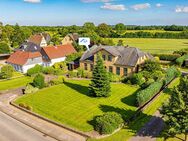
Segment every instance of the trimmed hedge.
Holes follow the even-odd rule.
[[[176,64],[179,64],[177,65],[182,66],[185,60],[188,59],[188,54],[184,55],[180,57],[177,59],[176,60]]]
[[[153,83],[148,87],[146,89],[142,90],[137,93],[137,101],[139,106],[142,106],[143,105],[148,101],[156,94],[159,92],[163,85],[163,82],[155,82]]]
[[[30,76],[37,74],[42,72],[43,68],[41,65],[34,65],[36,66],[32,68],[27,71],[27,75]]]
[[[153,54],[153,56],[159,57],[160,60],[169,61],[174,61],[178,58],[182,56],[178,54]]]
[[[176,77],[181,75],[181,73],[177,68],[173,67],[169,68],[166,70],[165,82],[165,85],[169,83],[171,81]]]
[[[123,120],[120,114],[113,112],[108,112],[104,114],[104,115],[96,117],[95,122],[95,127],[94,127],[96,131],[97,131],[101,134],[110,134],[112,133],[117,129],[123,124]]]

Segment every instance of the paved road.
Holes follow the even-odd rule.
[[[0,113],[0,141],[57,141],[49,137],[47,137],[41,133],[21,123],[5,114],[1,112]]]

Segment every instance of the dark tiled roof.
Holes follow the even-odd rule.
[[[85,52],[81,58],[80,61],[83,61],[94,55],[96,53],[101,50],[105,50],[114,56],[117,56],[118,58],[115,63],[116,65],[131,66],[135,66],[138,61],[139,58],[142,57],[146,56],[148,59],[152,59],[153,57],[148,53],[143,52],[141,51],[137,48],[133,47],[129,47],[115,46],[116,47],[112,46],[93,46],[90,50]]]
[[[24,43],[17,49],[15,51],[19,50],[29,52],[40,52],[41,51],[41,47],[38,45],[34,43],[30,42],[26,42]]]

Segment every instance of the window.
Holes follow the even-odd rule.
[[[126,68],[124,68],[124,76],[127,76],[128,69]]]
[[[108,61],[112,62],[112,55],[108,55]]]
[[[90,67],[91,71],[93,71],[93,67],[94,68],[92,63],[91,65],[90,63]]]
[[[102,55],[103,60],[105,61],[106,59],[106,55]]]
[[[116,74],[119,75],[120,75],[120,67],[116,67]]]
[[[84,69],[87,70],[87,63],[84,63]]]
[[[109,72],[112,73],[113,73],[113,67],[111,65],[109,68]]]

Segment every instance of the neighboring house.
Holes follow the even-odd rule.
[[[28,69],[32,68],[37,64],[41,65],[43,64],[42,55],[41,56],[40,52],[31,52],[19,51],[14,52],[16,53],[11,54],[11,55],[6,62],[6,63],[11,65],[13,66],[15,70],[21,72],[26,73]]]
[[[41,47],[46,47],[47,46],[47,42],[45,38],[42,34],[41,32],[41,34],[37,34],[30,36],[30,39],[29,37],[28,42],[34,43],[35,44]]]
[[[33,52],[40,52],[41,51],[41,47],[38,45],[34,43],[30,42],[26,42],[22,44],[19,48],[15,49],[15,51],[21,50],[19,51]]]
[[[50,46],[43,48],[42,47],[41,53],[43,57],[43,63],[44,61],[43,65],[46,66],[51,66],[58,62],[60,62],[65,61],[66,57],[67,56],[71,54],[76,53],[76,51],[72,45],[68,44],[66,45]]]
[[[45,39],[48,45],[50,43],[51,39],[51,38],[50,34],[49,34],[45,32],[41,33]]]
[[[5,64],[7,59],[10,57],[10,54],[0,54],[0,64]]]
[[[71,34],[67,34],[62,41],[62,45],[71,44],[75,43],[73,42],[78,42],[79,38],[79,37],[78,33],[73,33]]]
[[[101,53],[104,60],[104,64],[107,70],[112,73],[122,76],[125,76],[133,74],[134,72],[138,72],[139,68],[139,65],[143,64],[147,59],[152,59],[153,57],[148,53],[143,52],[138,49],[139,48],[129,47],[124,47],[116,46],[118,47],[110,46],[93,46],[90,50],[85,52],[81,58],[80,61],[80,67],[85,70],[92,71],[97,57],[97,53]]]

